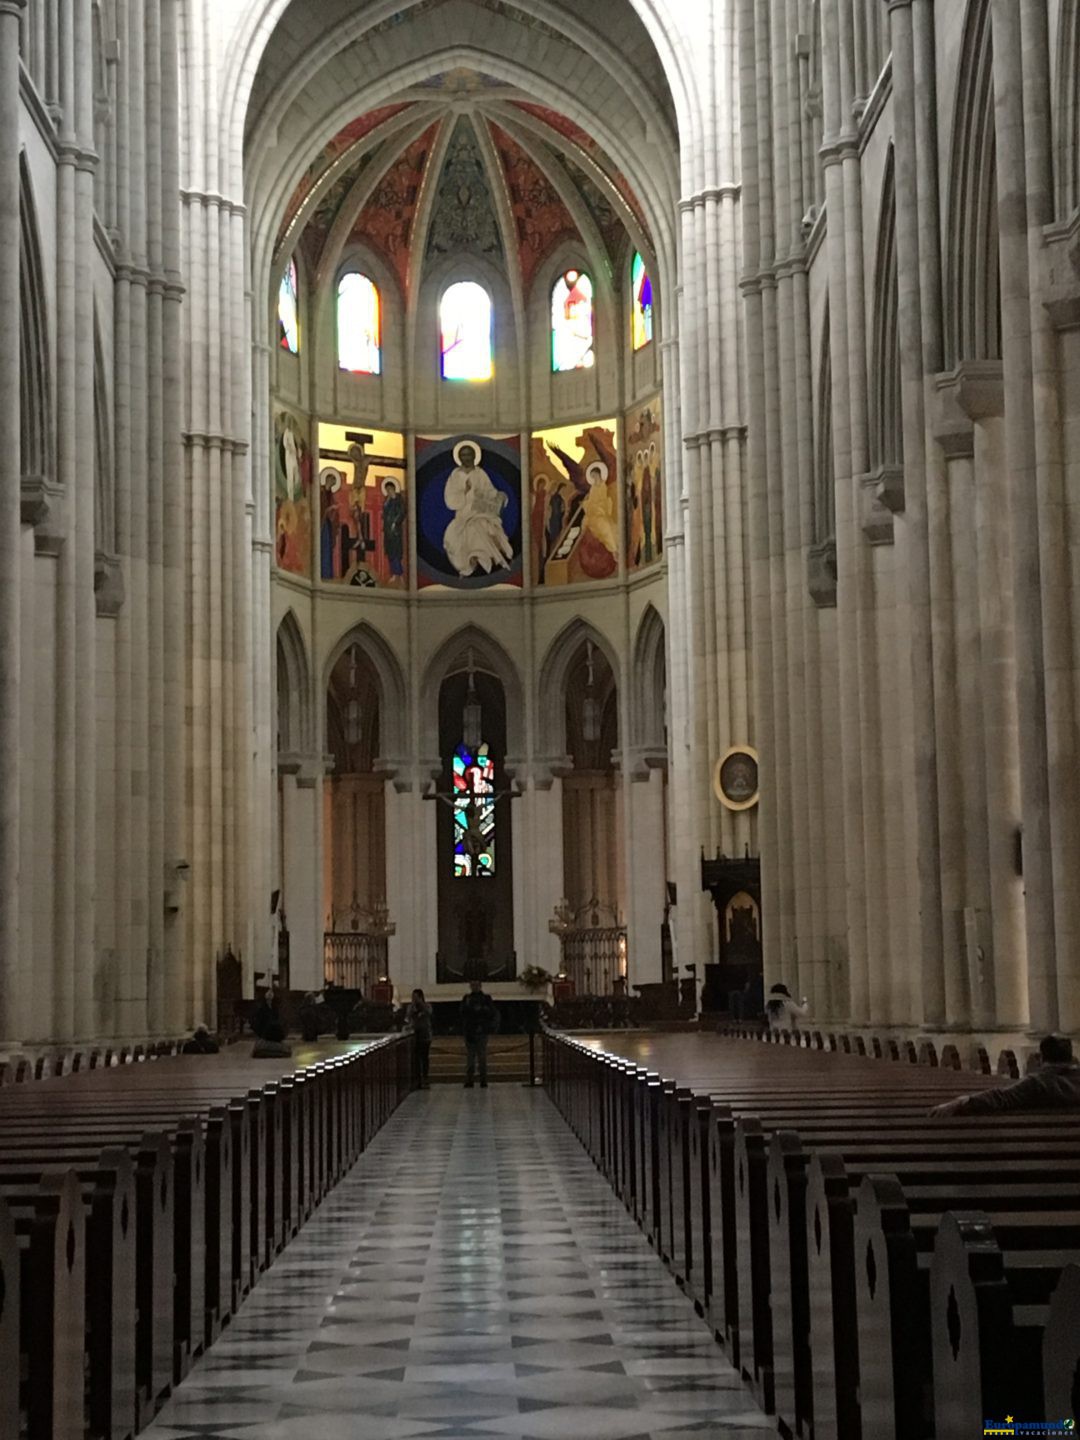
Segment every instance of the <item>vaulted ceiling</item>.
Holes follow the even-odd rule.
[[[425,264],[443,256],[473,253],[502,269],[517,265],[526,293],[540,265],[565,242],[577,243],[592,264],[613,273],[631,247],[651,256],[652,244],[644,214],[630,184],[600,145],[567,117],[527,99],[514,88],[480,71],[459,66],[430,78],[396,102],[362,114],[343,127],[314,157],[288,202],[277,237],[277,260],[299,249],[309,274],[326,279],[354,239],[378,252],[407,295]]]
[[[656,50],[628,0],[420,0],[394,8],[384,0],[291,0],[263,51],[246,115],[246,160],[249,212],[256,240],[255,261],[271,287],[285,257],[298,252],[318,278],[327,278],[353,237],[378,250],[409,296],[425,262],[471,250],[504,269],[518,268],[525,291],[545,258],[566,241],[580,241],[594,269],[611,273],[631,248],[640,249],[653,269],[674,258],[678,152],[673,103]]]

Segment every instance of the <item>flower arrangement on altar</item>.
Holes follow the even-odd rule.
[[[519,983],[527,990],[537,991],[545,989],[553,980],[553,975],[541,966],[535,965],[529,965],[524,968],[519,977]]]

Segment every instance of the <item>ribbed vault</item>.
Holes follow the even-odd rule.
[[[247,191],[254,245],[254,280],[270,294],[282,260],[301,246],[309,274],[327,275],[356,231],[383,249],[407,292],[424,257],[484,234],[520,265],[524,289],[541,260],[562,242],[581,240],[598,275],[609,275],[631,242],[661,277],[674,262],[678,164],[673,102],[657,52],[628,0],[619,6],[619,25],[612,26],[611,6],[512,5],[504,0],[425,0],[387,15],[384,6],[292,0],[266,44],[253,86],[246,124]],[[444,201],[472,167],[467,223]]]

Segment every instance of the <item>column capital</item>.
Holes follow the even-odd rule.
[[[0,0],[0,15],[8,14],[18,18],[20,18],[27,5],[27,0]]]

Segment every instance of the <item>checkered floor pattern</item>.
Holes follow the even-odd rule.
[[[710,1335],[542,1092],[502,1085],[488,1090],[443,1089],[413,1094],[261,1282],[231,1325],[144,1434],[151,1440],[462,1440],[650,1440],[660,1436],[755,1440],[771,1430]]]

